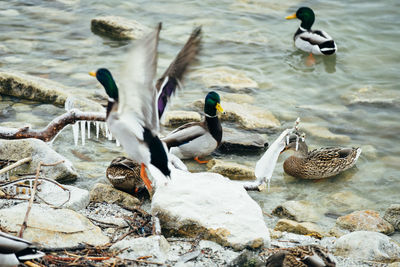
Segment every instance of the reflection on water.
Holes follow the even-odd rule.
[[[86,72],[105,66],[113,71],[118,81],[118,68],[125,59],[124,55],[128,42],[115,41],[95,35],[90,31],[90,19],[100,15],[117,15],[136,20],[152,28],[159,21],[163,22],[160,45],[159,73],[163,72],[195,25],[203,24],[204,44],[200,61],[194,66],[196,70],[214,67],[229,67],[240,70],[259,84],[259,88],[245,92],[254,98],[254,105],[270,110],[282,122],[282,128],[289,127],[299,115],[310,130],[307,139],[311,148],[331,145],[360,146],[364,149],[356,168],[331,179],[318,182],[297,180],[284,174],[282,168],[283,156],[277,165],[272,179],[270,192],[250,193],[268,213],[277,205],[289,199],[310,201],[318,206],[327,214],[343,214],[336,206],[328,207],[329,201],[336,193],[354,197],[349,200],[355,202],[353,208],[364,208],[356,199],[363,198],[369,207],[383,212],[391,203],[399,202],[400,182],[400,129],[398,125],[400,100],[399,79],[399,58],[398,43],[400,39],[397,1],[368,2],[356,0],[344,1],[340,0],[325,2],[312,0],[306,3],[316,12],[315,28],[325,29],[337,41],[338,51],[337,56],[315,57],[316,63],[309,67],[304,64],[308,55],[294,48],[292,37],[298,26],[285,20],[285,16],[292,13],[303,3],[297,0],[283,1],[244,0],[228,1],[183,1],[63,0],[52,1],[34,0],[0,1],[0,68],[22,71],[92,92],[103,90]],[[72,130],[67,128],[54,143],[55,149],[64,153],[72,160],[81,174],[78,183],[88,188],[96,181],[104,178],[105,169],[109,162],[120,153],[121,149],[103,139],[90,141],[85,147],[72,147]],[[45,125],[54,115],[41,113],[33,114],[14,105],[21,100],[3,97],[1,104],[0,121],[10,123],[30,121],[36,127]],[[174,108],[185,108],[196,99],[203,99],[209,89],[199,82],[187,81],[183,92],[174,101]],[[253,166],[260,155],[217,155],[222,158],[227,157]],[[91,157],[94,162],[86,162],[74,156],[72,149]],[[328,216],[321,216],[321,225],[332,226],[334,219]],[[332,133],[332,138],[323,137],[322,130]],[[268,136],[270,141],[277,137],[275,133]]]

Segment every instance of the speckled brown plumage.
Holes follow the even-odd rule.
[[[266,267],[332,267],[336,266],[336,261],[333,255],[329,253],[327,249],[321,246],[315,245],[308,245],[306,246],[301,246],[290,248],[282,249],[278,251],[272,255],[268,258],[266,263]]]
[[[109,166],[106,171],[106,176],[107,178],[115,188],[122,190],[129,193],[134,192],[136,188],[140,188],[144,187],[144,183],[140,177],[140,165],[134,162],[130,159],[121,156],[114,159]]]
[[[308,148],[304,141],[300,140],[298,145],[298,149],[295,154],[286,159],[283,166],[286,173],[292,176],[304,179],[317,179],[330,177],[338,174],[354,166],[361,152],[361,148],[347,148],[329,147],[316,149],[308,152]],[[291,142],[286,146],[285,150],[295,150],[295,142]]]

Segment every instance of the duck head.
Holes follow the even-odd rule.
[[[313,25],[315,18],[315,17],[314,13],[312,9],[308,7],[300,7],[295,13],[291,15],[286,17],[286,19],[293,19],[297,18],[297,19],[301,20],[301,27],[307,30],[311,30],[311,26]]]
[[[98,81],[102,84],[105,89],[108,96],[112,99],[116,101],[118,101],[118,88],[115,82],[111,73],[108,69],[104,68],[100,68],[95,72],[89,72],[90,75],[96,77]]]
[[[296,134],[292,134],[294,135],[290,135],[289,140],[287,144],[283,150],[280,152],[282,153],[288,150],[292,150],[295,151],[295,154],[306,156],[308,153],[308,148],[305,142],[305,138]]]
[[[212,91],[208,93],[205,99],[204,111],[206,115],[212,117],[216,116],[216,111],[223,112],[223,109],[220,103],[220,97],[217,92]]]

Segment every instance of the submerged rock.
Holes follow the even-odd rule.
[[[336,242],[334,246],[334,252],[336,256],[340,256],[372,261],[379,261],[384,262],[400,260],[400,247],[397,243],[387,236],[383,234],[375,232],[365,231],[357,231],[345,235],[339,238]]]
[[[400,229],[400,204],[392,204],[386,211],[384,216],[383,218],[387,221],[394,226],[394,229],[399,231]]]
[[[152,213],[157,215],[160,219],[164,234],[169,236],[174,235],[178,235],[192,237],[196,237],[201,233],[204,239],[214,241],[222,245],[231,247],[236,250],[240,250],[246,247],[257,248],[268,247],[270,242],[269,233],[264,221],[261,209],[255,201],[250,197],[242,186],[218,174],[210,173],[191,173],[173,169],[172,178],[166,186],[162,185],[158,188],[153,196],[152,203]]]
[[[277,223],[274,229],[275,231],[279,231],[284,232],[282,231],[298,234],[312,236],[319,238],[326,235],[319,226],[313,223],[309,222],[305,222],[299,223],[295,221],[286,219],[280,219]]]
[[[94,185],[94,186],[90,193],[90,201],[93,202],[104,202],[112,204],[117,204],[128,207],[132,207],[136,205],[140,204],[140,201],[136,198],[129,194],[119,190],[109,185],[98,183]]]
[[[175,111],[167,111],[165,115],[165,119],[163,123],[164,125],[169,126],[181,125],[190,122],[199,122],[201,121],[201,117],[199,113],[194,111],[193,111],[173,110]]]
[[[150,32],[150,29],[147,27],[134,20],[129,19],[117,16],[103,16],[92,19],[91,24],[91,28],[94,33],[98,33],[105,36],[119,40],[134,39],[139,39],[143,37],[145,33]]]
[[[236,180],[252,180],[256,178],[254,172],[254,168],[249,167],[238,163],[222,161],[223,160],[212,159],[212,160],[208,162],[207,166],[210,172],[218,173],[231,179]]]
[[[266,139],[261,135],[256,133],[246,132],[242,132],[231,128],[223,127],[223,135],[221,144],[218,149],[219,151],[224,152],[232,153],[233,152],[249,152],[251,151],[258,152],[268,147],[268,143]]]
[[[352,231],[361,231],[359,230],[379,232],[386,234],[390,234],[394,232],[394,229],[392,225],[380,217],[378,212],[371,210],[366,210],[362,211],[356,211],[350,214],[343,216],[339,217],[336,222],[336,225],[344,229]]]
[[[334,212],[338,212],[344,214],[356,210],[362,209],[372,205],[373,203],[369,200],[356,195],[350,191],[341,191],[343,192],[338,192],[330,195],[325,198],[322,202],[325,207]]]
[[[300,222],[305,221],[312,222],[316,222],[319,220],[320,216],[315,209],[312,204],[306,201],[287,201],[282,204],[277,206],[272,212],[272,214],[277,215],[275,216],[286,218]]]
[[[366,86],[350,93],[347,93],[341,96],[344,101],[345,101],[346,105],[367,105],[379,107],[400,106],[400,96],[397,91],[382,90],[379,88],[374,88],[370,86]]]
[[[311,123],[306,122],[302,122],[301,125],[301,130],[307,133],[307,134],[318,138],[330,140],[343,143],[349,142],[351,140],[349,136],[338,134],[332,133],[328,128],[318,125]]]
[[[27,157],[32,157],[32,161],[28,164],[25,164],[15,169],[15,173],[35,173],[40,161],[47,164],[54,163],[64,160],[64,162],[54,166],[46,167],[42,167],[42,175],[47,178],[53,179],[59,181],[72,181],[76,180],[78,175],[70,161],[59,154],[50,147],[44,142],[38,139],[28,138],[30,139],[10,140],[0,140],[0,158],[3,159],[13,160],[17,161]]]
[[[216,86],[223,87],[227,87],[238,90],[244,88],[258,88],[258,83],[250,78],[246,76],[245,72],[228,67],[216,67],[212,68],[209,68],[197,70],[189,74],[191,78],[199,80],[205,84],[205,86],[210,87]]]
[[[236,103],[240,104],[244,104],[245,103],[250,104],[254,103],[255,100],[254,97],[248,94],[238,93],[221,93],[221,99],[223,99],[223,101]]]
[[[94,246],[103,245],[109,242],[109,238],[102,234],[101,229],[93,224],[84,216],[70,209],[54,209],[46,205],[40,204],[33,204],[27,223],[28,226],[25,231],[23,237],[32,242],[36,242],[46,247],[69,247],[76,246],[83,243],[87,243]],[[0,210],[0,226],[10,232],[18,232],[24,219],[28,203],[23,203],[12,207]]]

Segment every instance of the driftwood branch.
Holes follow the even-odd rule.
[[[0,171],[0,175],[2,175],[2,174],[7,172],[19,166],[24,164],[25,163],[29,162],[33,159],[30,157],[26,157],[28,158],[24,158],[8,166],[1,169]]]
[[[42,140],[48,142],[52,140],[66,125],[75,123],[78,121],[105,121],[105,113],[99,112],[83,112],[76,109],[72,109],[56,118],[51,121],[45,128],[38,130],[30,129],[30,127],[24,127],[19,129],[4,127],[0,127],[0,139],[17,139],[34,138]]]

